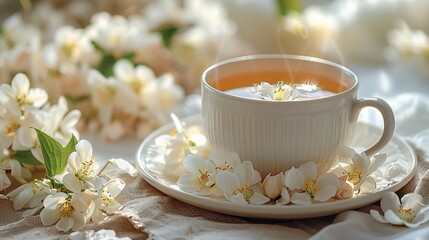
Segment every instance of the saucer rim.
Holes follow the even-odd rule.
[[[415,154],[410,145],[398,135],[394,134],[389,142],[394,142],[399,145],[402,145],[401,149],[407,149],[400,152],[410,154],[410,159],[404,159],[411,164],[406,175],[399,181],[377,192],[358,196],[350,199],[346,199],[309,205],[290,205],[286,206],[268,205],[235,204],[225,199],[198,195],[182,191],[178,187],[173,184],[160,181],[155,178],[156,174],[148,172],[143,165],[142,152],[145,146],[156,138],[174,127],[174,123],[169,123],[159,128],[146,137],[139,146],[136,155],[135,164],[140,175],[151,185],[165,194],[178,200],[194,206],[219,213],[241,217],[245,217],[271,219],[292,219],[311,218],[332,215],[346,210],[350,210],[369,205],[381,199],[382,195],[388,191],[396,192],[408,183],[416,173],[417,167],[417,159]],[[197,114],[180,120],[187,124],[198,124],[202,119],[201,115]],[[366,126],[379,131],[382,130],[378,127],[366,122],[357,122]]]

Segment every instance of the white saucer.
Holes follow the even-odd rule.
[[[382,167],[390,167],[389,164],[397,164],[394,169],[401,169],[402,173],[393,178],[377,179],[377,189],[372,193],[364,195],[359,195],[350,199],[338,200],[334,202],[319,203],[307,206],[289,205],[285,206],[273,205],[252,205],[248,204],[244,205],[233,204],[225,199],[213,197],[202,196],[196,195],[182,191],[172,179],[166,174],[161,171],[151,168],[151,162],[158,158],[163,157],[156,154],[151,148],[154,144],[155,139],[161,135],[170,134],[175,127],[172,123],[162,127],[151,134],[143,141],[138,150],[136,156],[136,165],[143,178],[153,186],[168,195],[179,200],[195,206],[216,212],[243,217],[279,219],[288,219],[307,218],[323,216],[334,214],[346,210],[358,208],[370,204],[379,200],[385,191],[397,191],[410,181],[414,175],[416,170],[416,158],[414,153],[410,146],[396,134],[389,143],[380,153],[387,153],[388,156],[386,162]],[[351,144],[352,147],[368,147],[379,138],[381,129],[364,123],[358,123],[356,133]],[[200,114],[183,120],[188,127],[194,125],[201,125],[202,120]]]

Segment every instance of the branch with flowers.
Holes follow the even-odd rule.
[[[22,185],[5,195],[0,193],[2,198],[7,198],[13,201],[13,206],[15,210],[27,209],[23,212],[23,217],[39,214],[43,225],[55,225],[58,230],[65,231],[82,229],[90,221],[99,222],[120,210],[122,206],[116,199],[125,186],[125,182],[118,178],[113,178],[103,175],[103,171],[108,165],[112,165],[132,176],[137,176],[137,170],[124,159],[111,159],[101,168],[97,170],[91,143],[86,140],[77,141],[78,133],[75,128],[81,113],[77,110],[68,111],[65,99],[61,96],[58,105],[51,105],[47,102],[48,96],[44,90],[36,88],[31,89],[28,78],[23,74],[17,74],[12,81],[12,85],[4,84],[0,85],[0,140],[1,144],[0,173],[0,192],[6,191],[11,184],[10,176],[14,178]],[[40,170],[45,168],[45,177],[38,179],[32,178],[31,174],[35,167]]]

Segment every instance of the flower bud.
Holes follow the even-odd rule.
[[[263,181],[262,186],[263,189],[266,196],[271,199],[275,199],[280,196],[283,187],[284,173],[282,172],[274,176],[271,176],[271,173],[267,175]]]

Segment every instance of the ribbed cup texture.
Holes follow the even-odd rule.
[[[341,111],[334,114],[325,114],[309,117],[284,117],[280,119],[261,118],[238,114],[228,113],[221,110],[223,109],[213,109],[213,111],[206,113],[205,120],[205,129],[207,132],[209,140],[215,150],[235,152],[239,155],[242,161],[251,161],[254,167],[264,176],[269,173],[276,174],[279,172],[289,169],[293,166],[297,167],[301,164],[308,161],[313,161],[325,164],[329,167],[332,165],[339,146],[345,141],[349,131],[349,126],[348,111]]]

